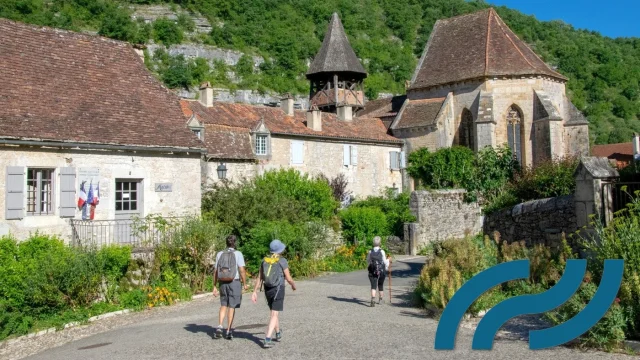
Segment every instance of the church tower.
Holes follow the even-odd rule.
[[[310,83],[310,105],[327,112],[337,112],[339,119],[350,121],[354,113],[364,107],[364,94],[363,81],[367,75],[366,71],[358,59],[349,42],[340,19],[337,13],[333,13],[321,47],[310,66],[306,76]]]

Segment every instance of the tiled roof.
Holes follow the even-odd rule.
[[[601,157],[611,157],[615,155],[622,155],[633,156],[633,145],[631,141],[627,143],[622,143],[602,145],[594,145],[591,150],[592,156]]]
[[[410,88],[421,88],[457,82],[464,80],[498,76],[544,75],[562,80],[568,80],[549,67],[521,40],[514,34],[497,14],[493,8],[470,14],[437,21],[426,46]]]
[[[446,98],[433,98],[435,99],[412,100],[408,100],[403,110],[399,116],[398,122],[393,127],[393,129],[401,129],[436,125],[436,121],[439,113]]]
[[[306,111],[294,111],[294,116],[287,116],[280,107],[268,107],[234,103],[214,102],[214,106],[207,108],[197,101],[182,100],[185,115],[190,116],[194,113],[205,125],[212,124],[253,129],[263,117],[266,126],[272,134],[299,136],[311,136],[319,138],[368,141],[384,143],[401,143],[402,141],[388,134],[384,125],[380,119],[361,118],[357,117],[349,122],[337,120],[335,113],[322,113],[322,131],[315,131],[306,127]],[[205,140],[207,135],[205,130]]]
[[[349,42],[344,30],[343,26],[337,13],[333,13],[321,47],[318,53],[313,60],[307,72],[307,76],[319,73],[325,73],[348,72],[364,74],[366,77],[366,71],[358,59]]]
[[[0,18],[0,138],[141,146],[181,148],[204,148],[203,144],[187,129],[177,96],[165,88],[148,72],[140,58],[129,44],[100,37],[49,28],[36,27]]]
[[[369,101],[365,103],[365,108],[357,115],[361,117],[372,118],[384,118],[393,116],[397,115],[398,112],[406,99],[406,95],[390,97]]]
[[[207,156],[219,159],[255,159],[251,143],[251,137],[249,129],[238,127],[233,127],[221,125],[209,124],[205,124],[204,140],[207,147]]]

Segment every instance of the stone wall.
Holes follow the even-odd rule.
[[[226,180],[236,183],[244,179],[252,178],[256,175],[257,169],[256,161],[240,161],[224,160],[224,163],[227,169]],[[220,163],[213,161],[209,161],[206,165],[205,185],[211,185],[222,181],[218,178],[217,168]]]
[[[422,247],[434,241],[463,238],[468,235],[478,234],[482,229],[482,220],[481,209],[477,203],[468,203],[464,201],[466,190],[450,190],[416,191],[411,193],[410,202],[410,208],[416,219],[416,223],[408,225],[410,234],[405,234],[410,243],[410,251],[413,255]]]
[[[558,197],[528,201],[507,209],[501,210],[485,216],[483,230],[485,234],[492,236],[495,231],[499,232],[501,239],[510,243],[514,241],[524,241],[528,245],[543,244],[549,246],[557,246],[562,239],[563,231],[569,240],[569,235],[577,230],[574,197],[573,195]]]
[[[60,167],[97,168],[99,172],[100,202],[95,211],[95,220],[115,220],[115,179],[141,180],[143,188],[142,217],[151,214],[160,214],[164,216],[177,216],[200,213],[201,199],[201,168],[199,154],[193,154],[189,156],[154,153],[68,150],[13,148],[0,148],[0,212],[0,236],[11,233],[19,239],[23,239],[36,230],[44,233],[57,234],[68,240],[70,236],[70,226],[67,218],[61,218],[58,206],[60,202],[59,179]],[[5,220],[6,170],[8,166],[17,166],[54,169],[53,188],[53,215],[32,216],[25,215],[22,220]],[[155,183],[172,183],[172,192],[155,192]],[[75,219],[81,219],[81,211],[76,211]],[[26,183],[24,205],[26,210]],[[78,182],[78,171],[76,171],[76,182]]]

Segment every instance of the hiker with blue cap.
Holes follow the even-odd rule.
[[[295,292],[296,286],[290,274],[287,260],[281,256],[286,247],[281,241],[276,239],[270,243],[270,249],[271,255],[264,258],[261,265],[259,275],[256,281],[252,297],[252,302],[257,303],[257,292],[263,284],[265,292],[267,303],[270,309],[270,319],[264,342],[264,347],[267,348],[273,347],[272,335],[275,329],[275,341],[281,341],[282,333],[279,323],[279,312],[283,311],[285,292],[285,280],[289,283]]]

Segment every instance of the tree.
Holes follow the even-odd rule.
[[[161,43],[166,46],[169,46],[175,44],[180,44],[183,39],[183,33],[181,28],[173,21],[169,19],[165,18],[160,18],[153,22],[153,36],[155,41]]]

